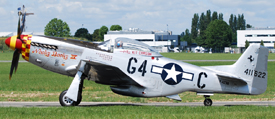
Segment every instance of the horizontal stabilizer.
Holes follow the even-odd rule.
[[[239,82],[245,84],[247,84],[247,82],[241,78],[233,76],[233,75],[219,74],[215,74],[217,75],[219,79],[225,79],[230,80],[235,82]]]
[[[238,85],[244,85],[248,86],[246,88],[242,88],[243,93],[245,94],[256,95],[264,93],[267,87],[268,71],[267,73],[268,56],[269,52],[268,48],[264,47],[259,44],[251,44],[245,51],[237,61],[232,65],[214,66],[208,66],[203,68],[205,68],[214,71],[219,79],[221,84],[224,84],[226,89],[226,85],[230,87],[229,84],[235,83]],[[240,93],[241,89],[237,89],[237,93]],[[234,88],[233,84],[231,87]]]

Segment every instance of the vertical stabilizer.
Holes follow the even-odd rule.
[[[267,71],[268,53],[268,49],[265,47],[258,44],[253,44],[248,47],[248,48],[243,54],[237,61],[234,65],[233,63],[234,70],[232,73],[244,79],[247,83],[249,87],[249,90],[250,94],[259,94],[264,93],[267,87]]]

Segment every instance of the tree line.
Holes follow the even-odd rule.
[[[248,24],[246,24],[246,20],[244,19],[244,15],[242,14],[235,15],[231,14],[229,20],[229,25],[225,22],[223,18],[223,14],[215,11],[211,14],[211,10],[207,10],[206,13],[201,13],[199,17],[199,13],[195,13],[192,19],[191,28],[191,33],[187,28],[180,36],[181,41],[187,41],[187,42],[189,46],[193,43],[195,43],[200,46],[211,48],[219,49],[223,49],[223,47],[227,47],[231,46],[232,43],[237,42],[237,30],[244,30],[247,28],[251,28],[252,26]]]
[[[81,28],[77,29],[77,30],[74,35],[71,35],[69,25],[65,22],[60,19],[54,18],[46,25],[44,31],[44,35],[48,36],[63,37],[74,37],[79,38],[82,40],[86,39],[90,41],[103,41],[104,39],[104,34],[107,34],[108,30],[109,31],[108,27],[104,26],[98,29],[95,29],[93,33],[91,35],[89,32],[87,28]],[[110,31],[116,31],[122,30],[122,27],[119,25],[113,25],[110,27]]]
[[[200,46],[211,48],[219,49],[230,46],[233,42],[237,42],[237,30],[245,30],[246,28],[250,28],[253,26],[246,24],[246,20],[244,19],[244,15],[242,14],[235,15],[231,14],[228,22],[229,26],[224,20],[223,17],[223,13],[219,13],[215,11],[212,14],[210,10],[207,10],[206,13],[200,13],[202,14],[195,13],[192,19],[191,28],[191,32],[188,28],[180,35],[180,39],[187,42],[189,46],[193,43],[195,43]],[[104,26],[100,28],[94,30],[92,34],[85,28],[80,28],[76,31],[74,35],[70,35],[70,29],[67,23],[59,19],[54,18],[45,26],[44,34],[48,36],[65,37],[71,37],[73,36],[79,38],[84,38],[90,41],[101,41],[104,39],[104,35],[109,31],[108,27]],[[110,27],[110,31],[121,30],[123,28],[119,25],[113,25]]]

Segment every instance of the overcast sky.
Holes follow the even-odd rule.
[[[228,23],[230,14],[238,15],[243,13],[247,23],[255,27],[275,27],[275,0],[0,0],[0,32],[16,32],[18,19],[17,8],[25,5],[27,12],[31,12],[35,14],[34,16],[28,16],[26,23],[27,27],[26,32],[43,32],[46,25],[51,19],[56,18],[63,20],[69,25],[72,35],[76,32],[76,30],[84,25],[83,27],[88,29],[90,33],[104,25],[110,28],[111,25],[117,24],[121,25],[123,29],[134,28],[139,28],[143,30],[167,30],[167,23],[168,25],[168,29],[172,31],[177,36],[187,28],[190,30],[191,26],[191,21],[194,13],[199,13],[206,12],[209,8],[213,14],[213,10],[224,14],[224,20]]]

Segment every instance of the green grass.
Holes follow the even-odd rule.
[[[6,60],[7,62],[7,60],[11,61],[13,56],[13,51],[0,51],[0,60],[3,61],[1,60]],[[24,60],[20,55],[20,59],[18,60]]]
[[[185,118],[189,119],[196,118],[216,118],[221,119],[244,118],[273,118],[275,115],[274,110],[275,112],[275,107],[253,106],[242,106],[220,107],[178,107],[156,106],[93,106],[89,107],[72,107],[62,108],[58,107],[40,108],[16,108],[12,107],[0,108],[0,118],[49,118],[75,118],[73,119],[80,118],[96,118],[94,119],[103,118],[120,118],[118,119],[124,118],[129,119],[129,118],[133,119],[150,118],[166,118],[170,119],[179,118]]]

